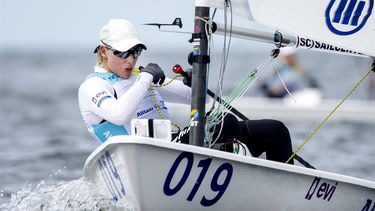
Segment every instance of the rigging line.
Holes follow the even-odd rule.
[[[231,103],[240,97],[242,97],[244,94],[250,87],[259,77],[262,73],[267,65],[273,61],[273,57],[268,57],[265,61],[254,70],[247,75],[245,77],[222,103],[212,112],[211,113],[209,117],[209,121],[213,122],[218,120],[216,119],[220,119],[220,115],[222,114],[224,110],[229,108]]]
[[[224,42],[223,47],[221,64],[220,69],[220,77],[219,79],[220,83],[218,83],[218,89],[220,90],[219,97],[222,97],[222,89],[225,71],[226,69],[227,60],[228,56],[227,55],[229,51],[228,49],[230,46],[230,45],[226,43],[230,41],[227,40],[228,28],[228,11],[227,9],[229,6],[227,1],[225,1],[224,4],[224,21],[225,25]]]
[[[224,22],[225,26],[224,33],[224,41],[222,57],[218,84],[216,89],[216,93],[214,99],[218,98],[216,97],[222,98],[222,88],[225,70],[226,70],[226,66],[229,54],[230,45],[231,41],[232,31],[232,26],[233,16],[231,15],[231,24],[229,33],[228,48],[227,45],[227,27],[228,23],[227,12],[228,14],[227,7],[229,6],[232,12],[231,4],[229,5],[227,5],[228,3],[226,0],[224,3]],[[212,111],[214,109],[216,102],[216,100],[215,100],[210,110]],[[231,3],[230,1],[229,2],[230,3]]]
[[[207,20],[201,17],[196,17],[194,18],[202,21],[205,23],[204,30],[205,28],[205,34],[208,41],[208,55],[210,55],[210,49],[213,48],[214,50],[214,44],[212,38],[213,30],[212,32],[213,19],[209,17],[208,18]]]
[[[228,106],[228,110],[229,110],[234,114],[240,118],[242,119],[246,119],[246,116],[241,113],[235,108],[230,105]],[[215,94],[212,91],[208,89],[208,93],[212,98]],[[221,103],[225,103],[223,99],[222,98],[218,98],[216,99],[221,105]]]
[[[207,52],[209,56],[211,55],[211,51],[213,51],[214,60],[216,61],[216,57],[214,49],[214,43],[212,33],[213,35],[212,26],[213,22],[213,18],[216,12],[216,8],[215,10],[212,18],[208,17],[208,19],[207,20],[203,18],[199,17],[195,17],[195,19],[198,19],[204,22],[206,24],[204,25],[205,33],[206,37],[208,41],[208,52]],[[207,64],[207,69],[206,86],[205,93],[207,93],[208,89],[208,82],[210,69],[210,65]],[[210,137],[211,133],[207,135],[207,123],[205,126],[205,136],[204,134],[205,140],[205,145],[207,145],[206,143],[208,142],[206,137],[208,137],[208,139],[212,139]],[[208,144],[209,146],[209,143]]]
[[[228,44],[226,55],[225,62],[224,71],[226,68],[226,67],[229,55],[231,42],[232,36],[233,23],[233,19],[232,2],[229,0],[227,0],[229,8],[230,8],[230,23],[229,27],[230,27],[229,31],[229,35]],[[226,115],[227,114],[223,113],[221,118],[224,119],[224,118]],[[224,75],[224,72],[223,73]]]
[[[217,92],[220,98],[222,94],[222,91],[223,77],[224,67],[223,69],[224,65],[223,65],[225,62],[225,55],[226,51],[225,51],[227,43],[227,37],[226,39],[227,33],[227,14],[226,5],[224,5],[224,40],[222,53],[221,57],[221,61],[220,65],[218,82],[216,88],[216,94]],[[214,101],[212,107],[215,107],[216,101]],[[215,95],[215,99],[217,96],[218,95]]]
[[[278,76],[278,77],[280,80],[284,88],[287,92],[290,97],[294,102],[295,103],[297,102],[294,97],[293,97],[291,93],[284,82],[284,80],[283,80],[279,71],[278,67],[274,64],[274,67]]]
[[[208,40],[209,40],[208,45],[208,55],[211,55],[211,51],[213,51],[214,60],[216,61],[216,55],[214,49],[214,43],[212,33],[213,35],[212,28],[213,20],[214,19],[210,18],[207,20],[203,18],[199,17],[195,17],[195,19],[198,19],[204,22],[205,22],[205,33]],[[207,65],[208,71],[208,75],[209,76],[210,65]],[[206,85],[208,82],[208,78],[207,76],[207,78]],[[220,80],[220,75],[219,77],[219,82]]]
[[[211,55],[211,50],[213,53],[213,58],[215,62],[216,60],[216,55],[214,49],[214,43],[212,34],[213,34],[212,30],[213,18],[214,17],[210,18],[207,20],[203,18],[199,17],[195,17],[195,19],[198,19],[204,22],[205,22],[205,33],[208,40],[209,41],[208,46],[208,55]],[[210,69],[210,65],[207,65],[207,71],[206,88],[207,86],[209,77]],[[209,133],[207,136],[207,124],[206,126],[205,133],[205,137],[208,137],[208,140],[212,140],[211,139],[212,134]],[[213,17],[215,14],[216,12],[216,9],[215,9]],[[208,89],[206,89],[205,91],[207,94]],[[221,94],[221,89],[220,92]],[[207,140],[206,138],[205,140]],[[207,144],[207,141],[206,142]]]
[[[213,21],[213,17],[211,18],[208,17],[208,20],[205,19],[200,17],[195,17],[195,19],[198,19],[204,22],[205,23],[205,27],[204,27],[207,40],[208,40],[208,55],[211,56],[211,50],[213,53],[213,58],[215,62],[216,60],[216,55],[214,50],[215,48],[214,49],[213,33],[212,29]],[[206,83],[206,87],[208,87],[208,83],[210,70],[210,65],[207,65],[207,72]],[[214,12],[215,14],[216,10],[216,8]],[[207,94],[207,89],[205,91]]]
[[[225,25],[224,34],[224,41],[222,59],[220,71],[218,84],[217,87],[216,92],[219,96],[215,95],[213,104],[212,105],[211,110],[213,110],[215,106],[217,97],[218,98],[222,98],[222,88],[225,70],[226,70],[227,61],[229,56],[230,45],[231,43],[232,29],[233,19],[232,10],[232,6],[230,1],[225,1],[224,4],[224,21]],[[231,14],[230,31],[229,30],[228,48],[226,43],[227,41],[227,25],[228,20],[227,16],[228,10],[227,12],[227,7],[231,8],[230,9]],[[221,133],[223,126],[223,122],[221,121],[220,123],[221,125],[219,133],[215,140],[212,142],[214,143],[216,142],[221,134]],[[215,132],[216,126],[215,124],[213,132],[214,130]],[[210,136],[211,138],[213,134],[211,132]],[[210,144],[213,140],[209,140]]]
[[[217,142],[220,136],[224,126],[224,121],[220,121],[220,129],[214,141],[210,141],[209,144],[210,148]],[[218,125],[215,125],[212,131],[212,138],[214,133],[215,133],[216,127]]]
[[[289,162],[296,154],[312,137],[327,121],[336,111],[344,102],[345,100],[351,96],[351,95],[357,88],[375,68],[375,60],[374,63],[371,68],[368,69],[368,70],[362,77],[349,92],[338,104],[323,120],[309,135],[306,139],[301,145],[290,157],[285,163],[289,163]]]
[[[310,164],[301,157],[296,154],[294,156],[295,161],[296,160],[304,166],[308,168],[315,169],[315,167]],[[244,121],[249,120],[248,118],[235,108],[231,106],[228,109],[238,117]],[[211,90],[208,90],[208,94],[212,97],[215,95]],[[224,103],[224,100],[220,98],[221,99],[217,99],[220,103]],[[209,149],[210,148],[213,146],[209,145]],[[244,150],[245,152],[247,151],[245,150]],[[375,70],[374,71],[375,73]],[[189,127],[190,129],[190,126]]]
[[[159,114],[162,119],[168,119],[162,112],[160,107],[157,101],[155,92],[155,88],[165,87],[166,86],[170,84],[174,80],[178,77],[182,77],[182,75],[176,75],[168,82],[164,84],[160,85],[154,85],[150,84],[151,94],[156,108]],[[176,123],[174,121],[170,120],[172,125],[179,131],[181,131],[181,130],[180,126]]]
[[[212,20],[214,18],[217,10],[217,8],[215,8],[211,18]]]
[[[247,80],[242,83],[237,90],[234,90],[233,94],[226,99],[220,108],[222,109],[218,111],[218,113],[223,115],[219,115],[219,119],[223,119],[228,113],[232,103],[237,101],[237,100],[243,96],[250,87],[250,86],[254,84],[254,83],[262,72],[257,72],[250,77],[252,78],[247,78]],[[254,75],[257,73],[259,73],[258,75]]]
[[[264,64],[260,66],[259,71],[258,68],[247,76],[240,84],[225,101],[222,102],[219,106],[212,114],[212,117],[210,113],[210,115],[208,121],[212,123],[216,122],[220,122],[220,129],[218,135],[215,140],[211,143],[211,146],[215,144],[220,136],[223,128],[223,121],[225,117],[229,112],[229,108],[231,108],[230,103],[235,100],[239,98],[238,96],[242,97],[243,95],[253,83],[259,76],[260,74],[256,75],[256,73],[261,73],[264,69],[266,65]],[[265,62],[266,64],[272,62],[273,58],[269,57]],[[215,132],[215,126],[214,128],[213,132],[214,130]]]
[[[217,61],[217,57],[216,56],[214,42],[213,37],[213,33],[212,28],[213,20],[215,16],[217,9],[218,8],[215,8],[211,18],[210,17],[209,28],[210,31],[209,36],[209,43],[208,54],[211,58],[211,53],[213,54],[213,58],[211,60],[212,62],[216,62]],[[206,84],[208,84],[208,82],[210,75],[210,65],[207,65],[207,75]],[[207,87],[207,92],[208,90],[208,85]]]
[[[224,2],[224,38],[223,49],[221,57],[221,61],[220,65],[218,81],[216,88],[215,94],[213,98],[214,98],[214,100],[213,102],[209,113],[211,113],[212,110],[214,110],[216,103],[216,99],[222,97],[222,89],[223,79],[224,65],[223,65],[225,62],[225,56],[226,50],[225,52],[226,47],[227,35],[226,37],[227,31],[227,2]],[[211,142],[211,140],[213,133],[210,133],[210,137],[209,142]]]
[[[230,23],[229,28],[230,26],[229,33],[228,46],[226,50],[225,59],[225,66],[228,60],[230,48],[232,35],[233,25],[233,16],[232,5],[230,0],[228,0],[228,5],[227,5],[230,9]]]

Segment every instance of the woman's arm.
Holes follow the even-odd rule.
[[[144,96],[147,92],[153,77],[150,73],[141,73],[130,89],[120,97],[116,99],[113,94],[114,92],[113,87],[104,80],[100,78],[96,77],[90,78],[85,81],[81,86],[79,90],[79,99],[80,103],[85,104],[88,110],[92,112],[106,120],[118,125],[122,125],[131,120],[135,112],[142,100]]]

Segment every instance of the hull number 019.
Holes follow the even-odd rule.
[[[165,195],[170,196],[174,195],[181,190],[185,183],[189,177],[190,173],[193,168],[194,160],[194,155],[189,152],[182,152],[176,159],[170,169],[168,173],[164,183],[163,190]],[[216,170],[212,178],[211,177],[210,187],[213,192],[217,192],[215,196],[210,198],[203,195],[200,201],[200,205],[207,207],[211,206],[218,202],[225,192],[231,180],[233,172],[233,166],[229,163],[222,163]],[[197,166],[198,168],[202,168],[200,172],[194,183],[194,185],[186,199],[188,201],[192,201],[194,198],[204,179],[212,161],[213,160],[210,158],[200,160]],[[183,172],[182,176],[177,184],[173,187],[171,187],[171,182],[175,175],[175,173],[178,168],[185,168]],[[225,174],[225,177],[222,182],[219,183],[219,177],[223,174]],[[186,165],[183,165],[184,162]],[[182,161],[186,160],[185,162]]]

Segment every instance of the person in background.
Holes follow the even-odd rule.
[[[155,63],[151,63],[139,71],[135,68],[138,59],[142,51],[147,49],[143,42],[139,39],[135,28],[129,21],[121,19],[112,19],[100,29],[100,43],[93,53],[97,53],[97,62],[94,72],[89,75],[81,85],[78,92],[78,98],[80,111],[89,132],[97,141],[106,142],[111,136],[131,134],[131,119],[155,119],[170,118],[165,101],[169,102],[191,104],[191,88],[185,85],[182,81],[165,78],[163,70]],[[238,121],[234,115],[227,115],[224,119],[224,128],[222,133],[215,132],[219,138],[219,142],[224,144],[235,139],[240,140],[247,145],[252,155],[256,157],[265,152],[268,159],[281,162],[285,162],[293,153],[289,131],[282,122],[274,120],[256,120]],[[173,137],[179,137],[177,142],[188,143],[188,133],[180,136],[178,134]],[[158,87],[153,95],[149,85],[162,85],[163,83],[169,85]],[[156,104],[160,106],[160,110],[156,109]]]
[[[317,88],[318,86],[317,82],[309,76],[305,74],[298,60],[298,57],[296,49],[291,47],[285,47],[280,49],[281,65],[277,67],[277,71],[263,83],[262,87],[268,97],[275,98],[281,98],[288,94],[286,88],[292,93],[298,91],[308,88]],[[286,89],[284,86],[285,83]]]

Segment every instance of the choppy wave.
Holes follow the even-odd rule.
[[[108,210],[134,210],[136,209],[129,204],[115,204],[112,200],[101,195],[97,189],[96,185],[82,178],[66,182],[61,182],[57,184],[47,184],[44,180],[35,186],[28,184],[20,190],[12,194],[9,203],[0,205],[0,210],[17,210],[21,211],[38,210]]]

